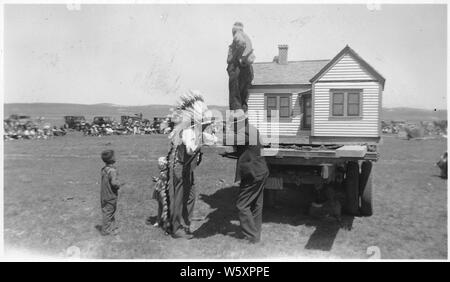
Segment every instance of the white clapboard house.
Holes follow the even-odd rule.
[[[348,45],[343,49],[331,60],[318,60],[288,61],[288,45],[279,45],[279,53],[272,62],[254,62],[254,79],[249,91],[248,110],[249,120],[264,134],[279,133],[281,143],[304,144],[375,143],[379,141],[381,133],[381,122],[380,117],[385,79],[352,49]],[[271,116],[271,110],[278,110],[279,116],[276,126],[269,126],[269,121],[274,120]]]

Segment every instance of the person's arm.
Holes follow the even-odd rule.
[[[241,33],[237,33],[235,37],[234,38],[234,43],[236,47],[236,55],[237,59],[241,58],[245,50],[246,46],[246,41],[244,37]]]
[[[203,144],[208,145],[206,146],[211,146],[216,144],[217,142],[218,144],[218,140],[217,136],[214,135],[206,132],[203,132],[202,135],[203,140]]]
[[[229,64],[231,63],[236,64],[240,61],[239,60],[244,52],[246,45],[245,39],[241,33],[237,33],[233,38],[233,42],[231,46],[229,51],[228,60],[227,60]]]
[[[250,149],[247,149],[241,156],[238,161],[239,171],[241,178],[247,181],[257,181],[261,180],[268,175],[269,171],[266,163],[263,157],[259,156],[254,152]]]
[[[238,168],[241,178],[245,179],[249,181],[253,181],[255,178],[255,173],[253,164],[250,152],[249,151],[245,151],[240,157],[239,155],[238,164]]]
[[[199,149],[199,145],[197,142],[196,138],[195,133],[192,128],[190,128],[182,131],[181,135],[182,141],[185,145],[186,149],[186,153],[191,156]]]
[[[233,47],[232,43],[229,47],[227,58],[227,63],[228,65],[232,63],[233,57]]]
[[[109,173],[111,187],[116,190],[119,190],[122,184],[120,183],[119,182],[117,174],[117,171],[115,169],[111,169]]]

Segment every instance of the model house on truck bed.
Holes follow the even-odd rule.
[[[348,45],[330,60],[318,60],[288,61],[288,45],[279,45],[279,53],[272,62],[253,63],[254,73],[253,83],[249,90],[248,109],[249,120],[264,134],[279,134],[280,143],[293,144],[356,144],[360,143],[377,144],[381,135],[381,117],[382,94],[384,87],[385,79],[352,49]],[[272,110],[278,110],[278,123],[276,127],[270,126]]]

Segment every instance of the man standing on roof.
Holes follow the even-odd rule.
[[[243,28],[243,24],[240,22],[236,22],[232,29],[233,41],[229,48],[227,60],[228,65],[227,70],[229,77],[229,106],[232,111],[242,110],[247,113],[248,87],[250,86],[253,79],[253,69],[252,64],[255,59],[253,52],[251,41],[247,34],[244,33]]]

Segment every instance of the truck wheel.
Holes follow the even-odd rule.
[[[372,176],[371,178],[372,163],[369,161],[364,161],[361,166],[361,171],[359,181],[359,193],[361,201],[360,208],[360,214],[363,216],[370,216],[373,214],[372,203]]]
[[[359,167],[358,162],[348,162],[345,182],[346,200],[345,211],[351,215],[359,215]]]

